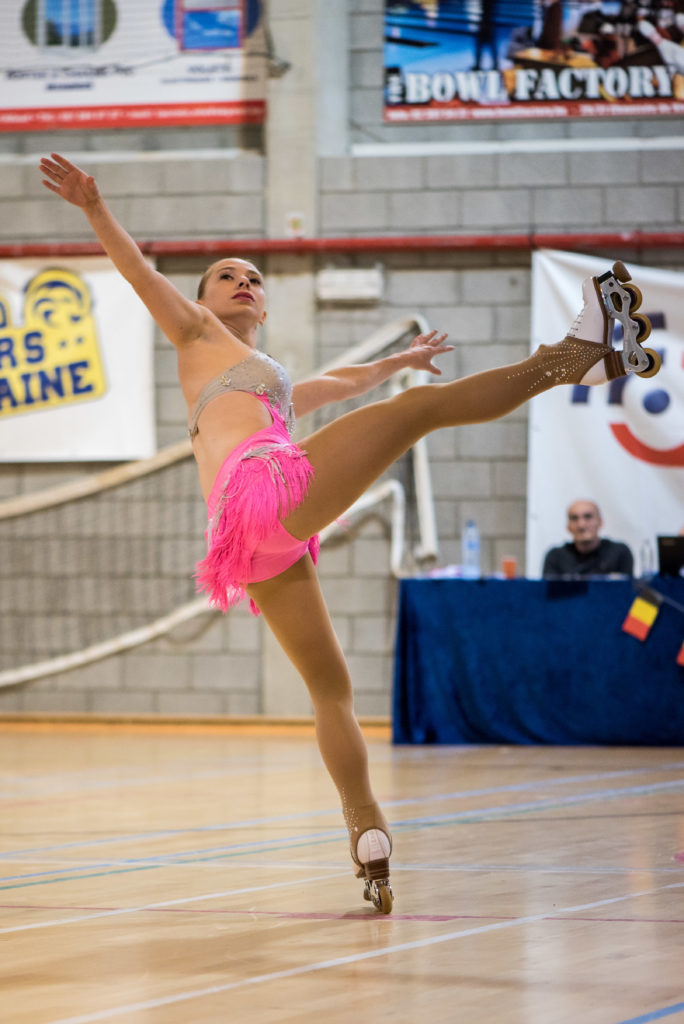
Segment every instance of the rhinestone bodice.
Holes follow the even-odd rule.
[[[259,397],[266,396],[270,406],[277,411],[284,421],[290,434],[293,432],[295,419],[292,403],[292,383],[285,369],[275,360],[261,352],[254,352],[208,382],[202,389],[192,410],[189,421],[189,432],[191,439],[197,435],[199,417],[206,406],[217,397],[231,391],[241,391],[253,394]]]

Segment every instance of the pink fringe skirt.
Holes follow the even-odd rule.
[[[224,611],[246,597],[245,585],[274,577],[287,569],[309,551],[315,563],[318,557],[319,539],[317,535],[306,541],[295,539],[280,523],[305,497],[313,469],[304,452],[290,440],[286,427],[272,408],[273,425],[253,434],[232,451],[221,466],[208,499],[209,522],[206,533],[208,553],[196,566],[197,589],[208,594],[212,604]],[[257,616],[260,610],[250,601],[251,612]]]

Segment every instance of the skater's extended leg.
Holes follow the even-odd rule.
[[[315,471],[307,496],[284,520],[284,525],[295,537],[304,539],[314,534],[343,513],[388,467],[422,436],[439,428],[489,421],[502,417],[533,397],[559,384],[596,384],[626,374],[623,358],[611,345],[612,321],[600,296],[600,279],[588,278],[584,286],[584,306],[563,341],[555,345],[543,345],[532,355],[518,363],[475,374],[452,382],[412,388],[391,399],[371,404],[340,417],[301,442]]]
[[[316,533],[339,516],[394,462],[421,437],[439,428],[493,420],[507,414],[530,397],[526,380],[517,374],[526,370],[526,362],[487,371],[444,384],[438,383],[414,387],[390,399],[372,403],[340,417],[300,442],[314,469],[307,496],[284,520],[287,530],[298,538],[304,539]]]
[[[311,558],[306,555],[286,571],[273,579],[249,585],[247,589],[287,656],[304,679],[313,703],[317,741],[325,764],[339,792],[345,821],[349,832],[352,856],[359,868],[358,876],[389,879],[389,858],[391,843],[388,825],[373,795],[368,770],[367,748],[354,712],[351,681],[342,650],[333,629]]]
[[[483,372],[445,384],[436,383],[412,388],[390,399],[373,403],[344,415],[300,442],[315,470],[307,496],[284,520],[287,530],[298,538],[304,539],[316,533],[339,516],[398,458],[420,438],[438,428],[490,421],[506,415],[532,396],[552,387],[557,382],[542,375],[536,377],[534,389],[530,387],[529,370],[538,371],[539,359],[534,356],[517,364]]]

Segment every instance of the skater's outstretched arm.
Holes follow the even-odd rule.
[[[99,241],[118,270],[136,291],[161,329],[173,344],[179,345],[202,336],[207,311],[186,298],[162,275],[150,266],[132,238],[117,221],[101,196],[95,179],[57,153],[41,159],[40,170],[44,176],[43,184],[66,201],[82,209]]]
[[[434,331],[416,336],[407,349],[369,363],[341,367],[295,385],[293,392],[293,402],[296,415],[301,416],[327,404],[342,401],[362,395],[384,382],[395,373],[405,369],[425,370],[440,376],[442,371],[433,363],[435,356],[452,350],[453,346],[444,344],[447,335]]]

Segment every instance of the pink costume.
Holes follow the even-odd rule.
[[[235,390],[250,392],[266,405],[273,419],[271,426],[252,434],[230,453],[220,468],[208,499],[209,522],[206,533],[209,554],[195,566],[198,589],[209,594],[211,602],[223,611],[245,597],[245,585],[274,577],[298,561],[308,550],[316,562],[319,548],[318,536],[302,541],[295,538],[283,527],[281,520],[304,499],[313,469],[302,449],[292,442],[290,436],[294,423],[294,414],[291,402],[292,385],[284,369],[267,355],[255,352],[208,383],[202,390],[190,418],[190,435],[193,439],[198,432],[199,416],[207,404],[219,395]],[[260,612],[252,600],[249,606],[255,615]]]

